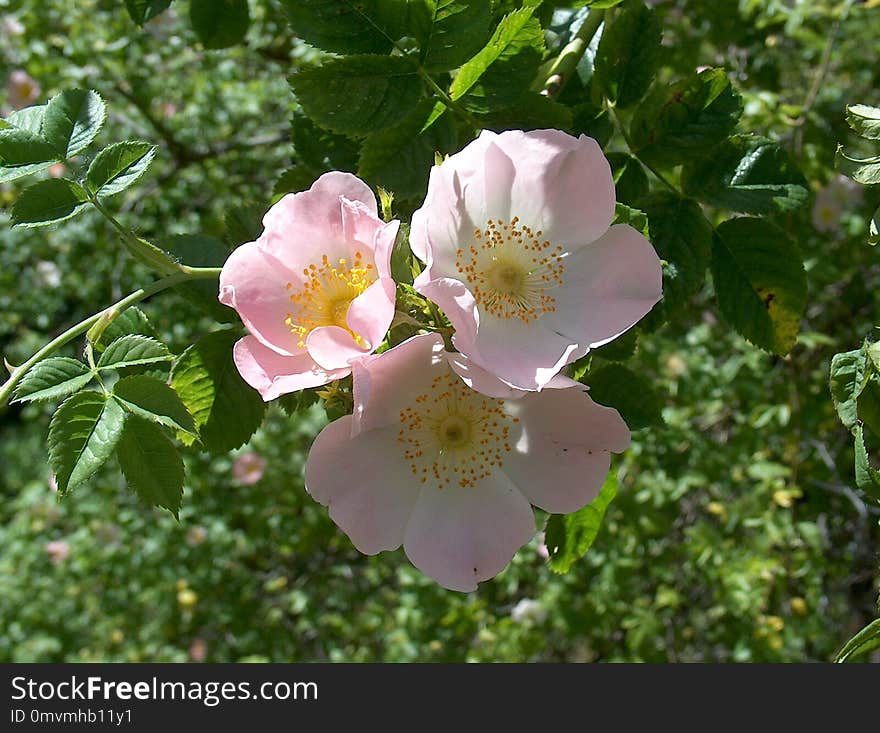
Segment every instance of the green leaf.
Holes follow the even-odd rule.
[[[250,23],[250,14],[247,0],[191,0],[190,9],[190,22],[201,42],[207,49],[222,49],[239,43],[244,40]]]
[[[420,48],[422,65],[430,71],[447,71],[462,65],[482,48],[488,34],[491,15],[490,3],[456,0],[437,0],[429,33],[422,43]]]
[[[186,265],[196,267],[221,267],[231,252],[222,240],[209,236],[184,234],[170,236],[161,240],[162,248],[173,255]],[[218,301],[218,286],[216,280],[199,279],[181,284],[174,289],[213,318],[222,322],[233,322],[237,317],[233,310]]]
[[[172,0],[125,0],[126,7],[130,16],[135,23],[141,26],[150,20],[165,11],[170,5]]]
[[[7,123],[17,128],[23,129],[35,133],[40,133],[47,105],[36,105],[12,112],[6,119]]]
[[[41,132],[62,158],[71,158],[84,150],[96,137],[106,118],[106,107],[99,94],[92,90],[73,89],[65,91],[51,99],[47,105],[42,124]]]
[[[292,127],[292,137],[296,159],[319,173],[334,170],[354,172],[357,168],[360,143],[350,138],[322,128],[301,112],[293,114]]]
[[[395,18],[405,4],[402,0],[282,0],[293,31],[303,40],[324,50],[342,54],[375,53],[388,53],[397,39],[392,29],[396,22]]]
[[[855,454],[854,465],[855,480],[857,487],[875,501],[880,503],[880,473],[871,466],[868,454],[865,446],[863,428],[861,424],[857,424],[853,430],[854,440],[854,450]]]
[[[880,108],[861,104],[847,106],[846,110],[847,116],[847,121],[852,129],[860,136],[869,139],[880,140]]]
[[[616,470],[612,467],[599,494],[592,502],[576,512],[566,515],[550,515],[545,530],[545,543],[550,553],[549,566],[552,571],[562,574],[568,573],[576,562],[585,555],[592,545],[601,527],[607,508],[618,492],[618,483]]]
[[[172,360],[173,356],[165,345],[159,341],[147,336],[131,334],[123,336],[109,344],[101,356],[96,366],[99,371],[163,362]]]
[[[710,262],[713,232],[711,225],[696,202],[691,199],[684,199],[672,193],[658,192],[642,200],[639,205],[647,212],[649,223],[649,238],[661,259],[666,263],[663,268],[663,293],[662,308],[667,315],[684,306],[687,302],[703,285],[707,268]]]
[[[156,336],[156,333],[145,314],[135,306],[131,306],[120,313],[110,322],[97,341],[92,345],[99,351],[104,350],[108,344],[127,334],[140,334],[146,336]]]
[[[601,366],[591,371],[580,380],[590,388],[589,395],[595,402],[616,409],[632,431],[663,423],[661,399],[648,379],[619,364]]]
[[[461,102],[467,108],[479,113],[489,112],[494,108],[514,103],[527,89],[540,62],[544,46],[544,36],[539,21],[532,16],[538,6],[534,2],[510,13],[502,19],[486,46],[460,68],[449,89],[452,100]]]
[[[117,448],[117,456],[125,479],[146,504],[168,508],[177,518],[182,499],[185,471],[183,462],[174,445],[153,423],[133,415],[127,421]]]
[[[79,184],[67,179],[48,179],[36,183],[23,190],[13,207],[11,216],[14,226],[29,227],[43,226],[66,220],[83,211],[87,200],[87,194]]]
[[[551,128],[568,131],[573,129],[573,114],[569,107],[536,92],[528,91],[510,105],[493,109],[479,118],[483,128],[499,132],[513,129],[526,131]]]
[[[195,435],[196,430],[194,419],[174,389],[160,379],[147,375],[135,375],[120,379],[114,386],[113,393],[128,410],[151,422]]]
[[[58,489],[62,494],[91,477],[109,458],[117,444],[125,421],[125,412],[116,399],[94,391],[82,391],[68,398],[59,408],[51,420],[49,432],[49,461],[56,478]]]
[[[224,224],[225,228],[224,237],[225,243],[232,247],[236,247],[243,243],[255,241],[263,231],[262,219],[266,211],[265,205],[255,203],[250,200],[230,206],[224,214]],[[222,255],[217,247],[217,243],[224,244],[213,238],[209,238],[213,243],[205,247],[197,246],[195,252],[186,253],[199,259],[219,261],[218,265],[222,265],[230,252],[227,248]],[[175,252],[186,265],[191,263],[182,254]],[[164,240],[165,248],[174,253],[174,248],[169,248],[168,240]]]
[[[593,357],[598,357],[609,361],[620,362],[630,358],[635,352],[638,344],[639,330],[638,326],[630,329],[613,340],[597,348],[591,349],[586,359]],[[575,366],[579,363],[575,361]]]
[[[757,136],[736,136],[720,144],[705,155],[695,157],[685,163],[682,169],[682,186],[685,194],[711,205],[742,213],[763,214],[788,211],[801,206],[809,198],[805,179],[787,153],[777,144],[768,139]]]
[[[615,212],[613,224],[625,224],[632,227],[647,237],[649,230],[649,224],[647,215],[643,211],[618,202],[615,206]]]
[[[801,254],[784,231],[763,220],[752,218],[738,218],[724,222],[717,228],[713,243],[711,269],[721,314],[741,335],[760,348],[779,354],[786,354],[796,344],[800,321],[806,307],[807,285]]]
[[[273,186],[273,197],[279,198],[285,194],[303,191],[308,189],[314,181],[316,177],[315,172],[306,166],[296,165],[283,172]]]
[[[15,396],[15,402],[26,402],[53,399],[71,394],[79,390],[92,380],[94,374],[82,362],[68,357],[53,357],[40,362],[35,366],[24,376],[16,389]]]
[[[201,439],[207,450],[216,453],[227,452],[239,447],[249,439],[262,422],[265,405],[258,393],[246,384],[239,375],[232,358],[232,348],[239,335],[234,330],[222,330],[204,336],[180,355],[172,367],[171,384],[195,420]]]
[[[434,162],[435,153],[453,152],[456,142],[456,132],[454,124],[443,104],[426,98],[400,125],[374,134],[367,138],[362,150],[357,174],[372,184],[379,185],[395,193],[398,199],[424,196],[427,185],[428,175]]]
[[[18,179],[46,169],[59,161],[50,161],[46,162],[26,165],[10,167],[0,167],[0,183],[4,183]]]
[[[637,204],[638,200],[647,194],[649,190],[649,184],[647,176],[641,164],[633,157],[624,153],[609,153],[607,158],[611,166],[618,202],[631,205]]]
[[[157,147],[145,141],[126,141],[113,144],[99,152],[89,167],[86,178],[86,185],[89,190],[99,196],[110,196],[125,190],[144,174],[154,158]]]
[[[869,624],[856,634],[853,638],[848,641],[838,653],[835,660],[838,663],[843,663],[852,658],[868,652],[880,647],[880,618]]]
[[[412,267],[413,261],[412,256],[412,252],[409,241],[410,225],[403,222],[399,228],[392,248],[391,261],[391,271],[393,279],[398,283],[411,285],[413,281],[413,274]]]
[[[301,70],[291,76],[290,83],[305,113],[327,129],[342,133],[361,135],[394,126],[414,109],[422,96],[422,82],[412,62],[404,56],[383,57],[366,55],[329,59],[322,66]]]
[[[867,158],[854,158],[847,154],[839,147],[837,153],[837,166],[844,174],[852,178],[856,181],[864,185],[872,185],[880,183],[880,155]]]
[[[605,28],[600,41],[595,61],[594,77],[605,97],[619,108],[627,108],[637,103],[648,89],[659,65],[661,54],[661,29],[653,8],[649,8],[640,0],[628,0]]]
[[[836,354],[832,357],[829,380],[829,387],[835,408],[841,421],[848,430],[852,431],[858,426],[858,399],[865,387],[869,376],[866,360],[866,353],[864,347],[851,351]]]
[[[0,165],[7,167],[33,166],[40,164],[39,168],[32,168],[31,172],[50,166],[59,160],[59,156],[52,145],[38,133],[15,127],[8,127],[0,131]],[[2,171],[4,175],[9,175],[6,171]],[[16,177],[26,173],[19,173]]]
[[[742,98],[733,88],[723,69],[708,69],[670,86],[657,85],[636,110],[631,125],[631,134],[634,147],[641,157],[655,164],[672,165],[687,161],[725,139],[734,129],[743,109]]]

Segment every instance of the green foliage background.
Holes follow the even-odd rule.
[[[468,597],[445,591],[413,569],[401,553],[362,557],[303,490],[301,474],[309,442],[327,419],[319,406],[290,419],[275,406],[247,447],[226,457],[187,454],[188,474],[180,520],[139,503],[113,466],[60,502],[49,488],[45,441],[51,410],[40,404],[16,405],[0,414],[0,661],[124,661],[499,660],[790,661],[830,659],[849,637],[877,615],[879,518],[854,489],[852,436],[839,423],[826,385],[832,354],[857,348],[880,318],[873,295],[880,281],[876,252],[865,245],[868,220],[880,197],[874,188],[846,204],[833,232],[816,232],[809,217],[813,193],[833,179],[836,143],[851,143],[843,108],[853,102],[877,103],[876,29],[855,11],[836,25],[843,3],[677,0],[655,5],[664,35],[662,81],[670,82],[704,66],[724,67],[745,99],[741,127],[777,141],[796,158],[812,190],[809,205],[774,215],[804,255],[810,297],[797,343],[786,358],[757,351],[720,319],[711,283],[701,285],[683,313],[639,343],[627,367],[656,387],[665,424],[640,429],[621,465],[620,488],[593,547],[565,576],[551,573],[535,542],[521,551],[506,571]],[[261,0],[249,4],[251,23],[243,43],[217,52],[200,45],[185,1],[138,29],[117,1],[0,0],[0,18],[14,14],[26,31],[0,36],[1,74],[24,68],[43,86],[41,100],[73,85],[99,90],[112,114],[98,141],[105,145],[128,136],[156,142],[160,148],[148,176],[119,198],[118,214],[153,242],[195,231],[227,238],[230,248],[245,240],[247,223],[267,207],[274,192],[304,188],[324,169],[359,165],[344,138],[312,128],[296,109],[287,79],[293,70],[312,68],[320,52],[290,37],[280,3]],[[54,230],[11,230],[5,217],[22,183],[0,185],[0,353],[17,365],[57,332],[131,290],[147,273],[126,259],[105,222],[90,212]],[[215,324],[186,299],[171,291],[143,305],[164,341],[177,353]],[[267,460],[264,477],[252,487],[237,483],[231,469],[237,454],[255,451]],[[384,147],[397,144],[392,134],[359,163],[381,180]],[[492,90],[489,84],[462,97],[476,114]],[[70,556],[53,563],[45,544],[58,539],[69,543]],[[438,129],[430,146],[444,147],[454,129]],[[609,152],[626,149],[609,128]],[[512,10],[519,2],[494,2],[494,11]],[[542,9],[544,26],[552,25],[552,7]],[[419,185],[411,176],[397,183],[403,188]],[[622,358],[609,347],[603,362]],[[538,602],[523,614],[522,599]],[[685,174],[699,186],[698,169]]]

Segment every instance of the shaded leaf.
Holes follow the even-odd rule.
[[[47,167],[59,160],[59,156],[53,145],[37,132],[15,127],[10,127],[0,130],[0,164],[4,167],[11,167],[32,166],[38,164],[45,164],[41,167]],[[42,168],[36,168],[32,170],[39,170]],[[9,175],[4,171],[4,175]]]
[[[130,416],[127,421],[117,448],[117,456],[125,479],[146,504],[168,508],[177,518],[182,499],[185,471],[183,462],[175,446],[155,425],[137,416]]]
[[[657,85],[636,110],[631,125],[631,138],[639,156],[653,163],[671,165],[690,160],[697,154],[724,140],[734,129],[743,109],[742,98],[733,88],[723,69],[708,69],[670,86]]]
[[[532,17],[537,7],[537,2],[532,2],[510,13],[502,19],[486,46],[460,68],[449,89],[450,97],[476,112],[488,112],[497,107],[514,103],[528,88],[542,55],[544,44],[543,30],[537,19]]]
[[[412,62],[404,56],[351,56],[342,58],[328,59],[322,66],[302,70],[290,76],[290,83],[305,113],[319,124],[336,132],[360,135],[392,127],[414,109],[422,95],[422,82]]]
[[[444,153],[453,151],[456,143],[456,132],[454,124],[442,103],[426,99],[400,125],[374,134],[366,139],[361,154],[358,173],[364,179],[394,192],[398,199],[424,196],[427,187],[428,175],[433,163],[436,152]]]
[[[648,215],[650,240],[661,259],[665,261],[663,269],[663,293],[662,308],[667,314],[683,306],[702,286],[705,281],[705,274],[710,262],[713,233],[712,227],[697,203],[691,199],[684,199],[672,193],[658,192],[639,202]]]
[[[607,23],[602,35],[595,60],[594,77],[605,97],[620,108],[626,108],[638,102],[650,86],[658,67],[661,54],[661,30],[654,9],[648,7],[640,0],[628,0],[611,22]]]
[[[170,5],[172,0],[125,0],[126,7],[130,16],[134,22],[141,26],[167,9]]]
[[[453,69],[463,64],[481,49],[488,35],[491,16],[491,3],[456,0],[436,0],[432,15],[432,21],[428,34],[421,43],[420,53],[423,66],[431,71],[444,71]]]
[[[174,389],[160,379],[146,375],[135,375],[120,379],[113,388],[113,393],[128,410],[147,420],[173,429],[195,434],[196,428],[193,417]]]
[[[83,211],[87,200],[87,194],[79,184],[67,179],[47,179],[33,184],[23,190],[12,209],[12,221],[15,226],[26,227],[44,226],[62,221],[72,217]]]
[[[401,0],[282,0],[293,31],[305,41],[327,51],[343,54],[372,53],[386,53],[390,51],[396,38],[394,34],[395,16],[400,16]]]
[[[209,49],[222,49],[244,41],[250,22],[250,14],[247,0],[191,0],[190,9],[190,21],[195,32],[204,46]]]
[[[591,371],[579,380],[590,388],[589,395],[597,403],[616,409],[632,431],[663,423],[661,399],[651,382],[646,378],[619,364],[601,366]]]
[[[806,306],[807,288],[806,277],[800,252],[784,231],[763,220],[752,218],[738,218],[724,222],[717,228],[713,243],[711,267],[717,297],[722,316],[745,338],[760,348],[779,354],[786,354],[796,344],[800,321]]]
[[[807,202],[808,194],[805,179],[787,153],[773,141],[757,136],[736,136],[722,143],[703,156],[697,156],[687,161],[682,168],[682,186],[685,194],[705,203],[738,212],[756,214],[789,211]]]
[[[851,128],[860,136],[869,139],[880,139],[880,108],[862,104],[846,106],[847,120]]]

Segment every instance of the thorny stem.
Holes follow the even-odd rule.
[[[85,333],[100,319],[106,316],[111,320],[126,308],[162,291],[188,281],[198,279],[206,279],[218,277],[220,273],[220,268],[207,268],[182,266],[182,271],[154,282],[147,287],[136,290],[107,308],[86,318],[62,333],[40,349],[20,366],[15,368],[9,378],[0,388],[0,409],[7,405],[14,390],[31,368],[77,337]]]
[[[593,10],[589,14],[571,40],[562,50],[549,70],[542,86],[541,94],[552,99],[560,94],[565,85],[572,76],[604,18],[604,10]]]

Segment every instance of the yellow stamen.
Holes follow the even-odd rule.
[[[341,257],[333,264],[325,254],[319,265],[311,264],[302,270],[303,282],[299,288],[288,282],[286,288],[290,292],[289,299],[296,309],[286,315],[284,323],[298,338],[298,346],[302,348],[309,332],[318,327],[335,325],[347,330],[359,345],[364,345],[364,339],[349,328],[347,321],[348,310],[352,301],[366,290],[377,279],[373,264],[363,262],[365,256],[360,252],[356,252],[353,261]]]

